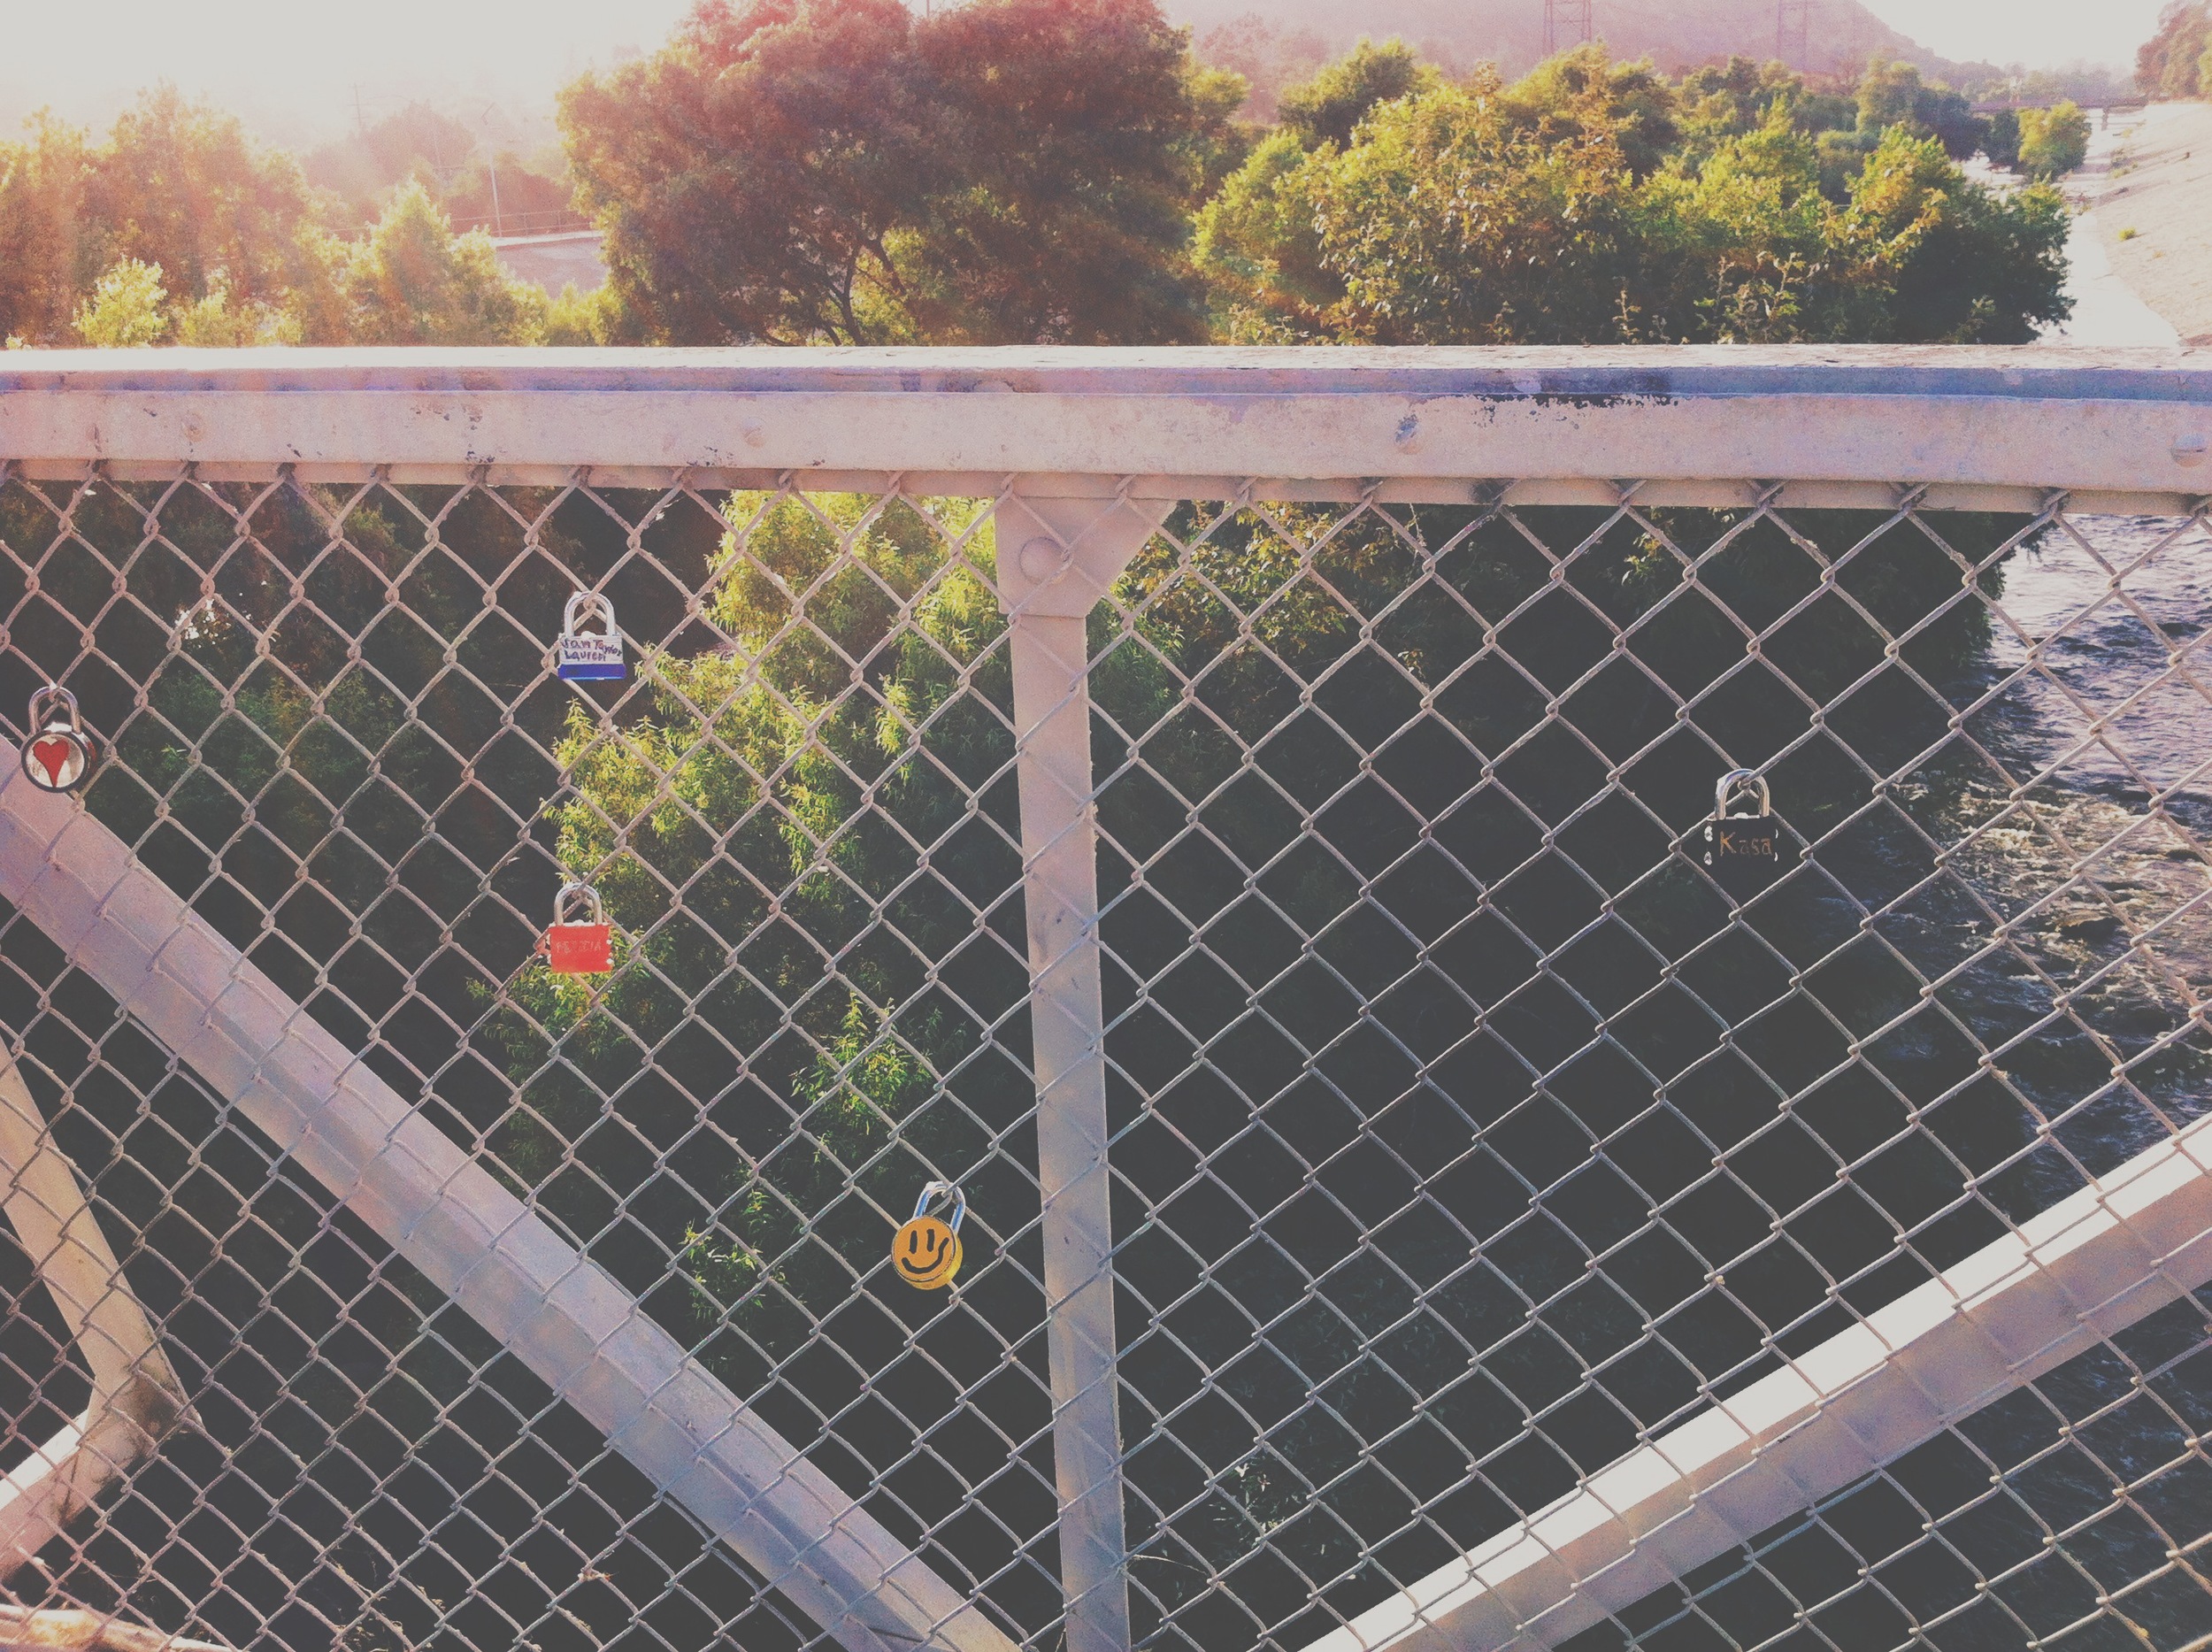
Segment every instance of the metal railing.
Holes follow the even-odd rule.
[[[239,1648],[1977,1648],[2212,1645],[2212,1033],[2209,374],[2178,359],[2067,351],[1041,351],[20,353],[0,370],[0,1013],[7,1287],[0,1526],[15,1601]],[[964,1258],[949,1287],[902,1282],[891,1236],[952,1186]],[[612,609],[624,673],[564,678],[558,642],[580,592]],[[603,972],[553,972],[544,942],[587,885],[611,926]],[[68,689],[93,746],[89,785],[65,791],[67,729],[46,688]]]

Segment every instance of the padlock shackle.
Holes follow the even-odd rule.
[[[564,608],[563,634],[588,635],[583,627],[593,618],[602,619],[605,624],[603,634],[611,638],[619,635],[611,600],[605,594],[594,590],[580,590],[572,595]]]
[[[53,708],[58,707],[65,711],[71,731],[81,735],[83,732],[82,719],[77,700],[71,690],[50,683],[34,692],[30,701],[27,717],[27,731],[35,734],[50,726],[48,719]]]
[[[910,1220],[918,1218],[927,1214],[932,1201],[940,1195],[949,1195],[954,1203],[951,1215],[946,1220],[947,1226],[955,1235],[958,1233],[965,1215],[966,1203],[964,1191],[955,1184],[941,1180],[932,1180],[925,1184],[918,1195]]]
[[[1735,769],[1721,776],[1716,785],[1714,818],[1726,819],[1732,793],[1747,790],[1757,797],[1757,816],[1769,817],[1772,811],[1770,791],[1768,780],[1759,771],[1749,769]]]
[[[554,904],[554,924],[565,925],[572,922],[605,923],[602,899],[594,887],[582,881],[570,881],[563,884],[557,894]],[[586,903],[587,916],[580,919],[571,918],[570,905],[579,897]]]

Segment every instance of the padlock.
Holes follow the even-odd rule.
[[[51,684],[32,695],[27,724],[29,734],[21,749],[20,761],[24,774],[36,788],[51,793],[66,793],[81,788],[90,778],[101,757],[100,744],[83,726],[78,704],[72,692]]]
[[[894,1271],[909,1284],[924,1290],[938,1289],[950,1282],[961,1265],[964,1252],[958,1233],[965,1214],[965,1195],[956,1185],[933,1179],[926,1184],[917,1200],[911,1218],[895,1231],[891,1243]],[[949,1195],[954,1203],[949,1218],[941,1218],[929,1213],[931,1204],[939,1195]]]
[[[611,926],[605,919],[598,893],[588,884],[571,881],[562,887],[556,897],[554,921],[548,931],[544,949],[548,970],[554,974],[604,974],[612,969]],[[573,921],[580,904],[582,911],[582,921]]]
[[[1777,882],[1786,866],[1780,821],[1773,815],[1768,781],[1755,771],[1739,769],[1723,775],[1717,784],[1715,811],[1703,828],[1703,865],[1733,902],[1741,905]],[[1755,800],[1756,813],[1731,814],[1730,808],[1747,798]]]
[[[563,615],[563,630],[556,647],[556,674],[563,680],[621,680],[626,676],[624,646],[610,599],[599,592],[579,591],[567,601]],[[591,631],[582,628],[595,620],[603,622],[603,631]]]

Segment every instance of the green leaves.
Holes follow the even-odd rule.
[[[1870,135],[1809,133],[1808,123],[1842,116],[1778,73],[1740,65],[1693,76],[1678,96],[1641,65],[1611,65],[1590,50],[1563,57],[1509,88],[1492,72],[1374,103],[1344,142],[1308,149],[1289,133],[1263,142],[1199,217],[1195,257],[1214,288],[1216,328],[1235,340],[1403,344],[1891,341],[2021,342],[2062,312],[2064,213],[2047,190],[1998,196],[1965,177],[1936,137],[1914,136],[1914,111],[1930,100],[1916,75],[1869,81],[1878,119],[1893,103],[1902,119]]]
[[[1182,40],[1148,0],[984,0],[918,18],[893,0],[753,0],[746,5],[703,5],[664,50],[603,78],[588,77],[564,94],[562,119],[583,200],[606,227],[615,288],[653,338],[676,342],[1129,342],[1196,341],[1203,318],[1181,253],[1193,194],[1221,170],[1227,132],[1224,86],[1189,71]]]

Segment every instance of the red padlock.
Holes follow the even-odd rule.
[[[544,949],[549,972],[573,975],[607,973],[612,970],[611,926],[605,920],[599,895],[588,884],[572,882],[563,885],[555,900],[555,920],[548,932]],[[582,909],[582,921],[575,921],[579,903]]]

